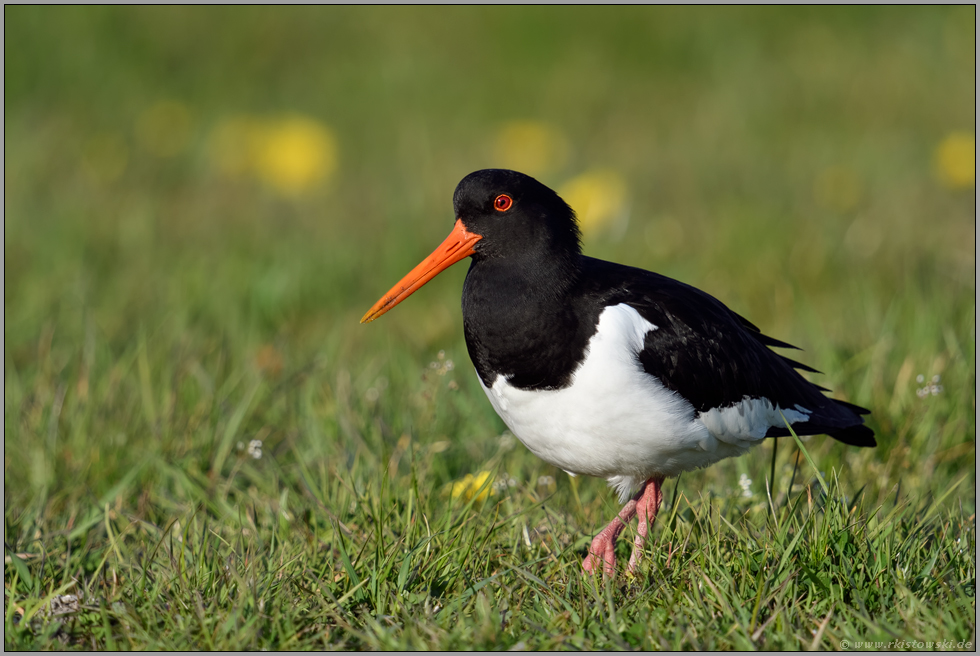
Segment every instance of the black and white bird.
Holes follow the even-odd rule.
[[[455,227],[445,241],[373,306],[360,321],[375,320],[455,262],[472,257],[461,296],[466,346],[488,400],[512,432],[537,456],[569,473],[606,478],[625,504],[620,514],[594,538],[582,567],[615,573],[614,543],[624,527],[636,516],[639,524],[628,569],[636,568],[648,530],[661,505],[663,480],[741,454],[768,437],[788,436],[787,422],[798,435],[827,434],[850,446],[875,447],[874,432],[862,422],[869,410],[823,395],[827,390],[809,382],[795,370],[816,371],[772,351],[769,347],[796,348],[761,333],[755,326],[703,291],[656,273],[584,256],[574,212],[555,192],[529,176],[509,170],[483,170],[467,175],[454,193]]]

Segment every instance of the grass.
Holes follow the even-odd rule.
[[[673,8],[143,8],[7,7],[5,11],[4,434],[4,649],[848,649],[887,643],[899,648],[976,647],[975,191],[943,168],[942,148],[975,123],[974,7],[785,9]],[[590,538],[618,509],[604,481],[569,477],[531,456],[494,415],[469,367],[457,307],[464,267],[449,271],[377,323],[358,325],[360,314],[449,232],[451,189],[470,170],[535,159],[499,146],[501,125],[529,119],[561,142],[531,172],[556,188],[594,167],[615,171],[629,193],[617,222],[586,232],[589,254],[653,269],[706,289],[774,336],[806,348],[801,360],[826,372],[814,380],[870,410],[880,446],[860,451],[823,439],[768,441],[749,455],[671,480],[639,575],[596,580],[579,569]],[[213,155],[222,126],[251,125],[237,136],[283,134],[277,116],[310,116],[336,142],[336,168],[291,191],[261,169],[234,173]]]

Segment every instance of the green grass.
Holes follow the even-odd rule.
[[[558,649],[835,649],[896,641],[898,648],[974,648],[976,643],[975,290],[975,190],[944,185],[935,164],[938,144],[975,124],[975,8],[174,8],[6,7],[5,11],[4,384],[5,649]],[[818,436],[803,443],[809,458],[788,438],[665,484],[665,502],[639,575],[605,581],[584,575],[579,566],[591,537],[619,508],[604,481],[570,477],[530,455],[494,415],[469,367],[457,304],[465,266],[450,270],[377,323],[358,325],[361,314],[449,232],[453,186],[470,170],[502,164],[493,137],[505,122],[536,119],[566,136],[569,155],[538,176],[554,187],[595,166],[616,170],[629,188],[629,223],[587,237],[589,254],[660,271],[707,290],[772,335],[805,348],[798,358],[826,373],[813,379],[870,410],[879,448],[857,450]],[[284,197],[256,178],[224,176],[208,157],[214,128],[233,115],[278,116],[289,112],[313,117],[337,136],[338,168],[330,180],[300,196]],[[140,116],[163,99],[188,108],[186,139],[171,157],[154,156],[140,136]],[[486,471],[503,484],[485,499],[449,496],[447,485]],[[51,600],[70,593],[81,603],[69,613],[53,616]],[[937,374],[943,389],[916,394]]]

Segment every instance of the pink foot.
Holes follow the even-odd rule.
[[[616,518],[605,527],[593,540],[590,546],[589,553],[584,560],[582,566],[585,571],[592,573],[601,562],[603,566],[603,572],[607,575],[615,575],[615,544],[619,534],[636,514],[636,502],[635,497],[626,504]]]
[[[638,520],[638,529],[627,568],[630,573],[634,572],[641,558],[649,528],[653,523],[658,513],[662,500],[662,478],[653,478],[648,480],[636,501],[636,512]]]
[[[661,486],[663,481],[663,477],[656,477],[648,480],[640,491],[625,505],[616,518],[605,527],[592,541],[589,552],[582,564],[584,570],[591,573],[601,564],[604,575],[615,575],[615,543],[622,530],[635,516],[639,516],[639,528],[629,562],[628,571],[633,573],[638,563],[650,525],[656,517],[662,499]]]

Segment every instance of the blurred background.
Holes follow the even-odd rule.
[[[465,264],[448,271],[379,322],[358,325],[364,311],[448,234],[453,222],[451,195],[461,177],[482,167],[516,168],[558,190],[580,214],[588,254],[665,273],[706,290],[777,338],[798,344],[841,397],[872,407],[883,450],[859,456],[880,465],[882,490],[904,466],[927,480],[932,467],[970,467],[975,433],[975,7],[275,7],[16,7],[4,9],[4,249],[5,497],[9,508],[83,484],[99,499],[135,470],[158,482],[171,474],[141,465],[149,457],[177,464],[189,477],[221,474],[252,439],[281,460],[345,454],[349,463],[405,448],[403,434],[445,453],[431,462],[440,485],[481,468],[503,428],[476,385],[462,339],[459,299]],[[444,377],[418,382],[429,361]],[[531,458],[509,466],[552,471]]]

